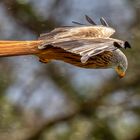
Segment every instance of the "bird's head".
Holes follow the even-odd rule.
[[[116,61],[115,59],[116,63],[114,68],[120,78],[123,78],[124,77],[128,66],[128,62],[126,57],[123,52],[118,49],[117,51],[116,49],[116,53],[118,54],[116,57]]]
[[[119,49],[115,52],[117,52],[116,58],[118,58],[114,61],[116,61],[115,70],[120,78],[123,78],[124,77],[128,66],[128,62],[126,57],[123,53],[123,51],[122,53]],[[126,41],[125,42],[121,41],[123,42],[114,42],[114,46],[118,48],[125,48],[126,49],[127,48],[131,48],[130,44]]]

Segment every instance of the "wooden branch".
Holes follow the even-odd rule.
[[[28,55],[37,54],[41,51],[36,47],[42,42],[42,40],[28,41],[9,41],[3,40],[1,41],[0,42],[0,57],[14,56],[23,55]]]

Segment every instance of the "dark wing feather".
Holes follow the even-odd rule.
[[[109,39],[100,38],[96,39],[98,38],[94,39],[82,39],[76,40],[64,41],[56,43],[47,44],[45,43],[42,47],[42,49],[44,45],[45,47],[43,48],[47,48],[47,45],[50,45],[54,47],[58,47],[61,48],[66,51],[69,52],[80,55],[81,57],[81,62],[84,63],[91,57],[99,54],[106,51],[110,51],[111,52],[117,49],[119,49],[113,45],[114,43],[114,41]]]
[[[78,25],[86,25],[75,21],[74,21],[71,22]]]
[[[93,25],[97,25],[96,24],[89,16],[85,15],[86,20],[91,24]]]
[[[109,26],[106,20],[102,17],[101,19],[100,17],[100,21],[103,26],[105,26],[109,27]]]
[[[85,17],[89,24],[90,23],[92,25],[97,25],[89,16],[85,15]],[[84,24],[74,21],[71,22],[78,25],[86,25],[86,26],[88,25]]]

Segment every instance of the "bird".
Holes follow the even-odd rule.
[[[124,77],[128,66],[128,62],[127,58],[124,53],[119,49],[122,49],[131,48],[130,43],[129,45],[128,41],[124,41],[117,39],[111,38],[111,37],[115,32],[115,28],[114,30],[111,26],[110,28],[109,25],[103,17],[100,18],[101,25],[97,25],[89,16],[85,15],[86,20],[87,20],[90,25],[83,24],[75,21],[73,21],[73,23],[79,25],[77,26],[69,26],[57,28],[48,33],[42,34],[40,35],[39,40],[45,40],[38,47],[38,49],[43,50],[45,50],[41,53],[37,55],[39,56],[41,62],[46,63],[50,62],[52,60],[58,60],[66,62],[79,67],[93,69],[102,69],[113,68],[117,73],[120,78]]]
[[[37,40],[29,41],[8,41],[4,40],[0,41],[0,57],[8,56],[27,55],[35,55],[39,57],[39,61],[43,63],[47,63],[53,60],[56,60],[63,61],[72,65],[84,68],[93,69],[105,69],[110,68],[114,69],[120,78],[124,77],[128,66],[128,62],[127,58],[123,52],[120,50],[123,49],[131,48],[131,47],[128,41],[123,41],[118,39],[112,38],[111,37],[115,32],[114,28],[110,27],[106,20],[102,17],[100,19],[101,25],[97,25],[88,15],[85,15],[85,18],[88,23],[88,25],[74,21],[71,22],[75,24],[78,26],[64,26],[56,28],[51,31],[47,33],[41,34],[39,38]]]

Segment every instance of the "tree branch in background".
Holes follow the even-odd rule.
[[[38,35],[43,32],[49,29],[53,29],[56,24],[52,18],[51,16],[49,19],[45,20],[37,15],[37,14],[29,3],[20,3],[20,1],[14,0],[5,0],[1,2],[6,6],[8,10],[7,11],[17,23],[23,27],[27,28],[28,29],[32,32]]]

